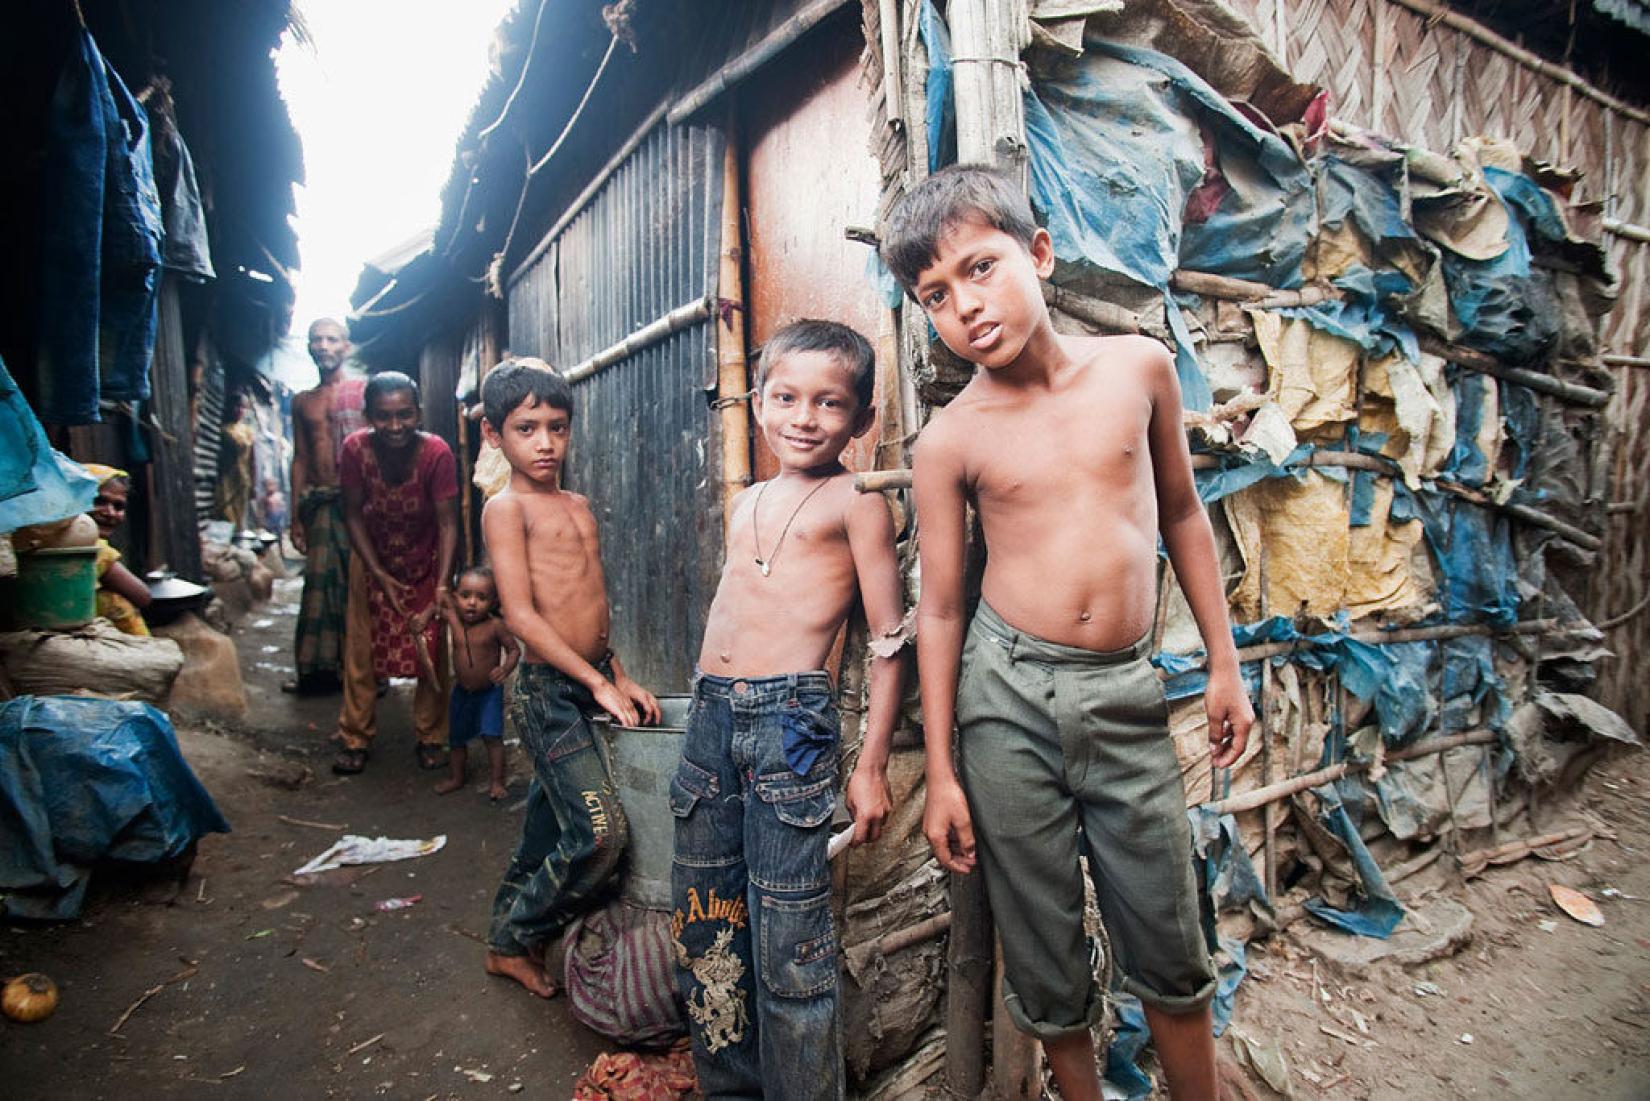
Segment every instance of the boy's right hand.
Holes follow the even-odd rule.
[[[639,715],[633,703],[612,683],[604,679],[598,687],[592,691],[595,702],[615,720],[622,725],[634,727],[639,725]]]
[[[976,849],[971,817],[965,794],[957,781],[953,779],[939,784],[930,783],[926,794],[924,816],[924,832],[942,868],[957,874],[967,874],[973,871],[976,860]]]

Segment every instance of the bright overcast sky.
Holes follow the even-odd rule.
[[[286,38],[277,56],[280,87],[303,145],[307,184],[297,188],[297,228],[301,261],[293,328],[297,335],[318,315],[343,316],[362,264],[432,226],[439,214],[439,193],[452,163],[456,141],[488,75],[489,51],[494,31],[512,5],[512,0],[297,0],[313,39],[313,51]]]

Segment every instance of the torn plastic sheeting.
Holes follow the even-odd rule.
[[[1121,275],[1165,293],[1169,325],[1178,345],[1177,366],[1186,408],[1207,409],[1211,399],[1191,349],[1191,337],[1167,290],[1172,273],[1181,266],[1283,286],[1300,285],[1300,266],[1315,220],[1315,202],[1307,169],[1283,139],[1254,125],[1188,68],[1156,51],[1093,40],[1083,57],[1042,75],[1024,97],[1033,204],[1043,213],[1059,262]],[[1204,183],[1209,164],[1202,122],[1206,124],[1229,189],[1204,222],[1186,224],[1187,199]]]
[[[1344,807],[1340,794],[1333,785],[1323,785],[1310,790],[1320,803],[1319,821],[1346,849],[1360,880],[1357,906],[1350,910],[1336,909],[1320,898],[1309,899],[1304,904],[1305,909],[1315,917],[1344,932],[1386,940],[1402,919],[1404,912]]]
[[[1287,617],[1275,616],[1257,623],[1233,626],[1234,644],[1240,648],[1267,643],[1296,642],[1301,647],[1290,653],[1269,658],[1276,666],[1289,661],[1320,672],[1337,671],[1345,688],[1359,699],[1372,703],[1384,742],[1394,748],[1414,740],[1428,725],[1435,712],[1428,685],[1434,643],[1416,642],[1371,644],[1349,637],[1344,618],[1339,629],[1312,635],[1302,634]],[[1166,699],[1173,701],[1199,695],[1208,683],[1202,650],[1189,655],[1158,653],[1150,661],[1169,676],[1164,687]],[[1244,662],[1243,675],[1251,697],[1258,694],[1260,661]]]
[[[1272,462],[1264,453],[1253,455],[1229,452],[1215,453],[1220,465],[1216,468],[1196,470],[1194,476],[1200,500],[1207,504],[1213,503],[1269,478],[1288,476],[1303,480],[1309,470],[1308,459],[1316,449],[1313,445],[1303,444],[1296,447],[1281,464]]]
[[[403,840],[384,837],[368,838],[356,835],[344,835],[339,841],[292,873],[296,876],[316,874],[344,866],[394,862],[430,855],[442,849],[447,841],[446,835],[440,835],[428,840]]]
[[[1511,526],[1505,517],[1492,510],[1427,487],[1414,494],[1400,484],[1394,484],[1393,519],[1418,517],[1441,574],[1437,584],[1446,622],[1506,625],[1515,622],[1519,611],[1518,569],[1511,536]]]
[[[1153,1082],[1138,1066],[1139,1058],[1150,1038],[1143,1006],[1136,996],[1122,992],[1113,992],[1112,996],[1115,1018],[1112,1040],[1105,1053],[1103,1096],[1110,1101],[1141,1101],[1152,1096]]]
[[[1484,180],[1507,206],[1506,251],[1490,260],[1472,261],[1446,249],[1443,254],[1443,270],[1452,309],[1461,327],[1459,343],[1520,363],[1531,361],[1552,344],[1558,333],[1559,306],[1550,275],[1533,268],[1527,224],[1546,235],[1557,227],[1559,241],[1563,239],[1562,221],[1552,212],[1551,202],[1533,181],[1520,174],[1489,166],[1483,167]]]
[[[1350,218],[1366,238],[1378,244],[1390,240],[1417,240],[1416,232],[1405,219],[1401,197],[1393,183],[1370,169],[1352,164],[1331,154],[1318,161],[1318,178],[1321,209],[1320,220],[1325,227],[1339,228]]]
[[[1420,359],[1419,341],[1411,327],[1400,319],[1392,303],[1412,293],[1415,287],[1406,275],[1394,270],[1373,271],[1361,266],[1354,266],[1330,282],[1344,293],[1342,297],[1303,307],[1284,307],[1273,311],[1282,316],[1303,319],[1315,328],[1353,342],[1366,352],[1380,357],[1400,351],[1412,364]]]
[[[918,16],[918,30],[928,54],[928,67],[925,86],[925,102],[929,173],[935,172],[943,165],[953,162],[956,157],[956,127],[953,94],[952,53],[948,27],[931,0],[923,0]]]
[[[1187,816],[1191,827],[1194,854],[1201,863],[1203,885],[1212,904],[1211,914],[1241,910],[1251,905],[1269,915],[1272,911],[1272,904],[1240,835],[1234,814],[1219,815],[1207,806],[1188,807]]]
[[[203,835],[231,829],[181,754],[168,716],[147,704],[86,697],[40,697],[24,695],[0,705],[0,822],[10,842],[0,850],[0,912],[15,918],[66,920],[77,917],[94,864],[104,860],[155,865],[183,856]]]

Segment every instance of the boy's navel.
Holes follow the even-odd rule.
[[[1092,612],[1085,610],[1080,612],[1077,618],[1079,622],[1086,623],[1092,621]]]

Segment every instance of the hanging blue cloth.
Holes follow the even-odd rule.
[[[57,521],[89,510],[99,482],[79,466],[51,448],[43,429],[0,359],[0,534],[22,527]]]
[[[98,50],[90,32],[82,29],[77,47],[63,68],[51,103],[44,174],[51,181],[41,215],[43,260],[41,273],[40,416],[51,424],[73,425],[99,422],[99,401],[146,401],[156,328],[162,213],[154,178],[147,118],[143,109]]]

